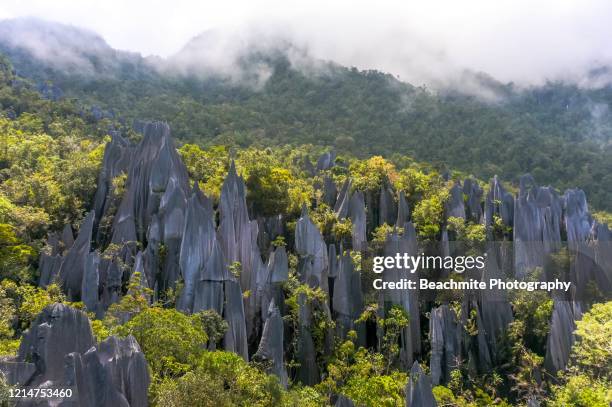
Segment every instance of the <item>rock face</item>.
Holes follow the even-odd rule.
[[[518,278],[524,278],[527,272],[534,268],[543,266],[545,255],[560,248],[561,235],[560,230],[562,211],[562,203],[559,197],[551,187],[536,187],[533,178],[527,175],[521,178],[519,195],[515,201],[514,212],[514,237],[515,259],[515,273]]]
[[[468,219],[478,223],[480,222],[483,214],[481,203],[483,194],[483,191],[479,184],[474,180],[470,178],[464,179],[463,189],[463,193],[466,197],[466,215]]]
[[[67,404],[87,406],[148,406],[147,395],[150,380],[146,361],[135,339],[130,336],[124,339],[110,337],[96,347],[87,315],[82,312],[62,304],[58,303],[46,307],[36,318],[29,330],[24,335],[15,361],[0,362],[0,370],[5,373],[10,383],[33,387],[72,387],[74,396]],[[50,400],[48,405],[54,405]]]
[[[284,329],[283,322],[280,312],[274,301],[270,301],[267,318],[264,327],[259,347],[253,358],[255,360],[271,361],[271,367],[270,372],[276,375],[279,379],[281,384],[286,388],[288,383],[288,377],[284,362],[284,348],[283,333]]]
[[[575,320],[580,319],[581,313],[578,304],[574,304],[570,301],[556,300],[554,302],[553,311],[550,323],[550,329],[547,341],[544,365],[548,372],[553,374],[560,370],[562,370],[566,367],[575,338],[573,333],[576,328]]]
[[[366,231],[366,210],[363,193],[356,191],[352,196],[349,202],[348,215],[352,223],[352,243],[353,249],[358,251],[365,250],[367,242]]]
[[[500,217],[504,225],[512,226],[514,223],[514,197],[503,188],[496,175],[491,181],[485,202],[485,224],[488,226],[493,225],[495,216]]]
[[[389,225],[393,225],[395,220],[396,213],[394,200],[393,197],[393,191],[388,187],[381,186],[379,198],[379,208],[378,225],[386,224]]]
[[[401,227],[410,219],[409,214],[409,207],[405,197],[405,192],[401,191],[398,198],[398,210],[397,217],[395,225]]]
[[[317,171],[322,171],[327,170],[331,168],[335,165],[336,154],[335,151],[330,151],[320,156],[317,162]]]
[[[316,360],[316,352],[311,332],[312,320],[311,310],[310,306],[307,302],[306,295],[302,293],[298,295],[298,303],[299,311],[298,326],[299,328],[296,354],[299,365],[295,381],[300,382],[305,385],[315,385],[319,380],[319,372]]]
[[[463,194],[463,189],[458,181],[456,182],[450,190],[449,193],[449,199],[446,204],[446,213],[447,217],[452,217],[465,219],[466,217]]]
[[[430,367],[432,383],[436,385],[447,382],[450,378],[450,373],[456,364],[457,360],[461,357],[461,348],[462,328],[456,317],[455,313],[447,305],[443,305],[439,307],[431,310],[430,319],[429,337],[431,345],[431,352]]]
[[[328,268],[327,247],[319,230],[316,225],[312,222],[305,207],[303,207],[302,216],[298,219],[295,232],[295,249],[300,257],[299,260],[298,272],[302,281],[314,288],[319,287],[328,293]]]
[[[223,258],[216,258],[214,263],[210,264],[206,274],[205,267],[213,250],[213,246],[217,244],[212,203],[205,198],[196,184],[188,201],[182,237],[179,259],[180,269],[184,282],[184,286],[176,308],[188,312],[193,311],[197,285],[201,281],[223,281],[223,279],[212,279],[219,271],[220,265],[215,263],[223,262]],[[204,280],[204,277],[209,277],[209,280]]]
[[[400,361],[405,370],[408,370],[412,364],[414,354],[420,352],[420,324],[418,321],[419,312],[418,291],[414,290],[384,290],[380,292],[380,301],[385,311],[392,306],[398,306],[402,308],[410,318],[410,323],[402,331],[400,335]],[[385,243],[384,250],[385,256],[395,256],[398,254],[418,255],[418,250],[416,236],[416,232],[413,225],[409,222],[404,225],[404,234],[400,236],[396,233],[389,235]],[[417,274],[408,272],[394,268],[386,268],[383,272],[383,277],[384,281],[393,282],[397,282],[404,278],[413,279],[417,278]]]
[[[406,395],[406,407],[435,407],[437,405],[432,392],[432,386],[430,378],[424,373],[419,364],[415,361],[411,369],[409,378],[405,393]]]
[[[134,147],[125,139],[115,132],[112,136],[111,142],[107,144],[104,154],[101,171],[98,178],[98,184],[94,201],[95,223],[97,227],[104,216],[112,215],[113,207],[118,205],[114,197],[115,187],[114,180],[122,174],[127,174],[130,164],[131,157],[134,151]],[[104,238],[104,229],[99,229],[96,237],[96,241],[101,242]]]
[[[87,259],[91,249],[91,244],[95,212],[90,212],[86,217],[82,224],[77,238],[63,260],[59,270],[59,282],[70,300],[78,302],[81,298],[81,288],[87,263]]]
[[[346,339],[347,333],[351,330],[356,330],[358,334],[359,343],[364,344],[365,336],[364,326],[360,325],[356,325],[355,320],[359,318],[363,310],[363,302],[361,284],[361,277],[359,272],[354,270],[353,263],[351,257],[346,253],[341,255],[338,264],[338,269],[337,276],[334,280],[333,298],[332,301],[338,335],[341,340]]]

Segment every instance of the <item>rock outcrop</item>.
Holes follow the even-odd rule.
[[[446,383],[450,378],[450,373],[457,364],[462,355],[462,329],[461,325],[457,320],[455,312],[446,305],[431,309],[430,318],[429,336],[431,347],[430,370],[432,383],[435,385]]]
[[[148,406],[147,396],[150,380],[146,361],[137,342],[132,336],[122,339],[112,336],[98,345],[95,343],[88,318],[83,312],[59,303],[47,306],[36,318],[31,327],[23,336],[17,357],[13,360],[0,362],[0,369],[6,376],[11,384],[32,387],[52,387],[73,389],[73,396],[62,403],[69,405],[114,407],[117,406]],[[50,399],[47,404],[36,405],[57,405]]]
[[[423,371],[419,364],[415,361],[410,371],[405,393],[406,395],[406,407],[434,407],[438,405],[433,397],[431,379]]]

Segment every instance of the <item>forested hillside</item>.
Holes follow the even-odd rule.
[[[221,144],[268,146],[311,143],[364,157],[379,153],[393,159],[394,154],[408,155],[419,161],[457,170],[485,179],[497,175],[516,184],[520,175],[529,172],[541,182],[562,189],[579,186],[589,194],[591,205],[600,210],[612,208],[612,149],[610,136],[612,129],[612,90],[609,86],[591,88],[556,82],[525,89],[509,84],[502,84],[483,74],[466,73],[466,80],[480,88],[486,97],[471,96],[458,89],[431,90],[401,82],[391,75],[375,71],[361,71],[310,58],[306,52],[285,44],[263,51],[254,48],[239,57],[232,68],[241,74],[219,72],[192,63],[181,66],[199,46],[197,37],[173,58],[162,60],[114,50],[93,33],[38,20],[13,20],[0,23],[0,50],[12,60],[18,74],[32,79],[48,98],[76,98],[80,107],[99,118],[109,116],[130,124],[135,120],[167,120],[178,140],[203,146]],[[33,42],[49,44],[49,49],[32,46]],[[591,72],[594,82],[601,73],[601,69]],[[299,63],[293,56],[296,52],[300,54]]]

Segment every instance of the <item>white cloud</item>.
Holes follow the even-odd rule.
[[[513,81],[527,84],[540,82],[546,78],[561,79],[576,79],[595,63],[612,64],[612,2],[605,0],[581,1],[555,0],[528,1],[524,0],[422,1],[335,1],[313,0],[297,2],[272,0],[260,1],[112,0],[4,0],[0,10],[0,16],[33,16],[89,28],[99,33],[115,48],[165,56],[175,53],[192,37],[205,30],[218,29],[222,32],[261,31],[281,35],[309,48],[314,56],[364,68],[375,68],[395,74],[408,81],[433,84],[458,80],[463,69],[486,72],[503,81]]]

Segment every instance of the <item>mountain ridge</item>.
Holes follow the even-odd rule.
[[[202,65],[196,60],[175,56],[185,71],[180,72],[172,68],[172,57],[160,65],[159,59],[113,50],[100,38],[93,42],[102,48],[101,53],[88,56],[94,75],[83,75],[85,71],[63,70],[27,53],[22,45],[15,46],[15,38],[9,38],[4,20],[0,25],[0,52],[8,56],[19,74],[42,86],[51,83],[63,97],[75,98],[85,106],[112,113],[127,123],[142,119],[168,121],[179,140],[201,144],[267,145],[305,143],[330,146],[358,155],[402,153],[447,168],[456,168],[484,179],[497,175],[516,182],[520,174],[530,172],[541,182],[563,189],[579,186],[585,189],[596,207],[610,209],[612,194],[612,131],[612,90],[609,86],[596,89],[582,88],[576,84],[551,82],[539,87],[521,89],[515,84],[503,84],[488,75],[466,72],[461,82],[477,89],[489,89],[489,94],[476,96],[451,88],[434,91],[402,82],[392,75],[373,70],[361,70],[311,58],[306,51],[287,43],[263,42],[263,48],[249,48],[249,42],[242,44],[245,53],[231,51],[238,60],[229,63]],[[63,26],[47,22],[57,31]]]

